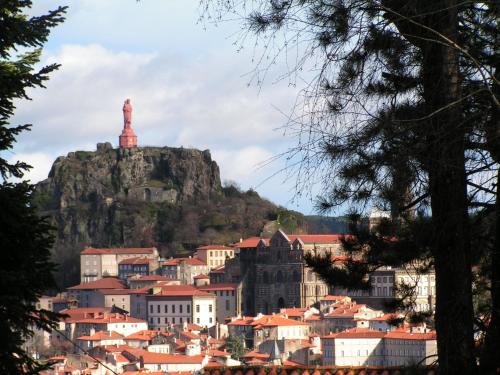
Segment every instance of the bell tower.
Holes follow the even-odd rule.
[[[124,127],[120,136],[119,137],[119,148],[132,148],[137,147],[137,137],[134,132],[131,125],[132,119],[132,107],[130,99],[126,99],[123,106]]]

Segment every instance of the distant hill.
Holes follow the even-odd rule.
[[[311,215],[305,217],[306,222],[306,226],[305,230],[309,233],[325,234],[330,233],[342,234],[349,233],[349,226],[347,218],[341,216],[339,217],[331,217]]]
[[[220,180],[219,169],[208,150],[162,147],[146,147],[130,149],[113,149],[110,143],[98,144],[97,151],[76,151],[56,159],[47,179],[38,183],[33,200],[43,215],[47,215],[56,229],[56,241],[54,247],[54,260],[60,264],[58,281],[61,288],[79,281],[79,253],[86,246],[102,247],[143,246],[157,246],[163,256],[174,256],[191,254],[198,245],[231,243],[247,236],[268,235],[279,226],[290,232],[302,231],[307,222],[302,214],[284,209],[261,197],[253,190],[244,192],[232,185],[222,187]]]

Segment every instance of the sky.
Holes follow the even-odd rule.
[[[179,146],[210,150],[220,167],[222,181],[235,181],[244,189],[253,188],[262,196],[280,205],[308,214],[314,213],[311,193],[296,196],[294,176],[281,171],[287,165],[284,158],[273,159],[298,141],[283,131],[288,115],[292,113],[299,89],[287,79],[276,79],[283,72],[279,65],[259,84],[255,82],[254,70],[259,53],[250,39],[242,46],[238,42],[242,24],[238,22],[222,22],[217,25],[200,21],[199,0],[104,0],[37,0],[29,13],[38,15],[59,5],[69,5],[66,21],[53,30],[43,51],[42,64],[60,63],[60,69],[52,74],[45,90],[37,89],[30,92],[31,101],[19,101],[12,123],[34,123],[33,130],[21,136],[9,158],[29,162],[34,168],[27,176],[33,183],[46,178],[55,158],[76,150],[95,150],[97,142],[111,142],[116,148],[123,123],[122,106],[125,99],[130,97],[133,108],[132,124],[140,146]]]

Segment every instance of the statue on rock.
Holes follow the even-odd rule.
[[[123,106],[124,127],[120,136],[119,137],[119,144],[120,148],[130,148],[137,147],[137,137],[134,132],[131,125],[132,119],[132,107],[130,99],[126,99]]]

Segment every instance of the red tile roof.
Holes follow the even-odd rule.
[[[386,321],[401,318],[404,316],[402,314],[390,313],[386,313],[388,314],[384,314],[383,316],[366,319],[363,320],[378,321]]]
[[[261,353],[257,351],[251,351],[243,355],[244,358],[250,358],[267,359],[265,360],[269,359],[270,355],[269,353]]]
[[[116,278],[108,277],[110,278],[105,278],[90,282],[81,284],[67,288],[69,290],[86,290],[109,289],[122,289],[126,286],[123,281]]]
[[[225,271],[225,265],[221,265],[216,267],[215,267],[210,270],[210,273],[224,273]]]
[[[386,334],[385,332],[377,331],[366,328],[354,328],[348,329],[342,332],[336,333],[331,334],[322,338],[347,338],[345,339],[352,338],[383,338]]]
[[[339,243],[342,238],[347,236],[340,234],[288,234],[287,236],[291,242],[295,241],[296,239],[300,239],[304,243]]]
[[[260,318],[256,319],[252,317],[243,317],[227,323],[234,326],[239,325],[249,325],[255,327],[263,327],[286,326],[305,326],[308,324],[306,323],[295,320],[286,318],[279,315],[274,314],[272,315],[265,315]]]
[[[228,352],[215,349],[210,349],[209,351],[208,349],[208,354],[211,356],[228,357],[232,354]]]
[[[145,341],[149,341],[160,334],[160,332],[155,330],[143,330],[136,332],[125,337],[124,339],[127,340]]]
[[[196,324],[192,323],[188,323],[187,322],[186,327],[189,331],[200,331],[204,328]]]
[[[325,318],[338,318],[355,317],[353,316],[363,310],[367,306],[364,304],[357,304],[353,303],[351,304],[344,304],[337,307],[331,312],[327,314],[324,315]]]
[[[435,331],[432,331],[424,333],[416,333],[404,332],[396,331],[392,331],[385,334],[385,338],[390,339],[396,339],[417,340],[435,340],[437,336]]]
[[[145,265],[143,264],[148,264],[153,260],[143,257],[136,257],[132,258],[128,258],[123,260],[119,262],[119,265],[133,265],[140,264]]]
[[[195,275],[194,279],[209,279],[209,276],[204,274],[200,274],[196,276]]]
[[[85,249],[80,253],[83,255],[89,255],[110,254],[153,254],[156,248],[152,247],[148,248],[94,248],[90,247]]]
[[[197,288],[201,290],[207,291],[222,290],[235,290],[238,288],[238,284],[234,283],[218,283],[216,284],[211,284],[199,286]]]
[[[197,248],[196,250],[235,250],[233,249],[235,248],[222,245],[205,245],[207,246],[202,246]]]
[[[320,297],[320,301],[341,301],[346,299],[350,299],[350,297],[346,296],[340,296],[328,295],[321,298]]]
[[[105,324],[114,323],[123,323],[121,324],[130,323],[146,323],[146,321],[117,313],[105,313],[103,314],[95,314],[90,317],[85,317],[77,320],[76,322],[79,323]]]
[[[59,312],[62,314],[68,315],[69,316],[63,320],[67,322],[72,322],[89,316],[93,316],[100,313],[109,312],[112,308],[102,307],[87,307],[85,308],[79,308],[65,309]]]
[[[173,296],[200,296],[213,297],[213,295],[209,293],[203,291],[193,286],[189,285],[166,285],[161,287],[161,291],[149,297]]]
[[[307,308],[284,308],[280,310],[280,313],[284,313],[285,314],[289,317],[300,317],[304,315],[304,314],[307,310]]]
[[[173,258],[165,261],[160,264],[163,266],[174,266],[178,265],[182,262],[184,262],[191,265],[198,266],[206,265],[207,264],[203,261],[197,258],[193,257],[187,257],[182,258]]]
[[[269,245],[269,238],[251,237],[250,238],[244,239],[240,242],[237,242],[231,245],[234,247],[239,248],[256,248],[261,239],[265,242],[266,245]]]
[[[76,338],[79,340],[96,341],[109,340],[118,339],[122,339],[123,337],[124,336],[114,331],[99,331],[94,334],[89,336],[83,336]]]

